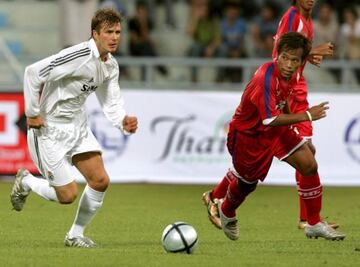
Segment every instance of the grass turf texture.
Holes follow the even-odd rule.
[[[73,220],[78,203],[70,205],[61,205],[43,200],[34,194],[30,195],[22,212],[12,211],[9,200],[9,193],[12,184],[3,182],[0,186],[0,261],[2,266],[159,266],[321,266],[360,266],[360,252],[355,251],[355,247],[360,247],[360,217],[359,188],[325,188],[322,214],[340,223],[341,229],[348,235],[344,241],[327,241],[323,239],[307,239],[302,231],[297,229],[297,193],[294,187],[260,186],[245,202],[238,210],[238,217],[240,224],[240,239],[234,242],[227,239],[221,230],[216,229],[207,219],[206,211],[201,201],[201,194],[212,186],[128,184],[112,184],[107,193],[103,206],[85,233],[101,246],[95,249],[66,248],[63,244],[63,239]],[[165,226],[176,221],[185,221],[194,226],[198,233],[199,239],[198,247],[193,255],[165,253],[160,242],[162,232]]]

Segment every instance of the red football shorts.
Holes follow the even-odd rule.
[[[227,144],[228,149],[232,157],[232,162],[235,169],[240,176],[245,180],[251,183],[259,180],[263,181],[267,175],[271,165],[274,155],[281,160],[283,160],[304,144],[307,141],[304,139],[293,130],[286,126],[275,127],[266,132],[255,134],[251,134],[240,132],[230,126],[230,130],[228,135]]]

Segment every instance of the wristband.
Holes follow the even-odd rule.
[[[312,117],[310,112],[308,111],[306,111],[307,116],[310,122],[311,120],[312,122]]]

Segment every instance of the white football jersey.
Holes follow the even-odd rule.
[[[114,57],[109,53],[108,58],[106,62],[101,61],[99,52],[94,40],[90,40],[65,49],[56,54],[35,63],[29,66],[25,69],[24,82],[25,112],[27,117],[33,117],[39,115],[43,117],[45,121],[50,120],[70,121],[80,114],[85,116],[85,102],[88,96],[93,92],[95,92],[105,115],[112,123],[116,127],[123,130],[122,123],[126,113],[123,107],[124,103],[118,82],[119,74],[118,64]]]

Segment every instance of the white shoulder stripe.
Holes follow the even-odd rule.
[[[297,32],[302,32],[304,25],[301,19],[300,18],[300,22],[298,26]]]

